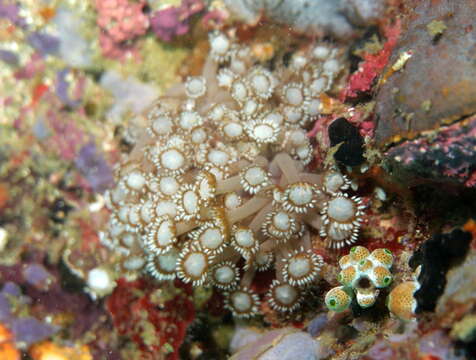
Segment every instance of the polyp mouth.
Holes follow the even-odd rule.
[[[358,280],[357,285],[356,287],[360,289],[370,289],[372,286],[372,284],[369,278],[365,276],[363,276]]]

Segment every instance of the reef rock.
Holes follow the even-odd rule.
[[[336,0],[332,1],[300,0],[287,0],[283,1],[271,0],[248,1],[246,0],[225,0],[225,2],[232,12],[239,18],[250,24],[257,23],[263,14],[268,19],[281,24],[286,24],[294,31],[303,33],[309,35],[315,35],[330,34],[339,38],[347,38],[356,35],[357,26],[368,24],[377,20],[382,14],[385,8],[384,1],[380,0]]]
[[[476,44],[476,35],[472,28],[476,18],[476,3],[472,1],[460,1],[444,0],[435,2],[426,1],[418,3],[404,26],[401,37],[393,52],[388,67],[393,67],[391,74],[380,88],[377,97],[376,111],[378,118],[376,133],[376,141],[381,144],[388,141],[395,136],[405,137],[422,131],[436,128],[442,123],[448,123],[472,114],[476,111],[476,89],[471,81],[476,75],[474,60]],[[396,64],[405,52],[411,56],[399,71]]]
[[[375,140],[378,145],[395,144],[387,153],[385,165],[389,173],[396,177],[400,182],[413,183],[418,181],[454,183],[472,188],[476,182],[476,174],[474,160],[474,133],[476,126],[476,120],[472,116],[476,111],[476,90],[471,81],[476,75],[474,64],[476,37],[473,27],[476,17],[476,3],[469,1],[459,1],[443,0],[435,2],[425,1],[415,5],[402,27],[402,35],[393,51],[392,55],[380,81],[376,101],[376,121]]]
[[[455,321],[459,320],[465,315],[476,309],[476,279],[474,276],[474,270],[476,267],[476,254],[474,249],[467,257],[463,264],[450,270],[446,276],[447,284],[444,291],[437,304],[436,309],[436,314],[441,320],[442,326],[449,326]]]
[[[270,360],[274,359],[287,360],[299,359],[314,360],[320,359],[326,356],[323,351],[319,342],[311,337],[308,333],[302,332],[293,328],[284,328],[277,330],[272,330],[262,335],[255,341],[241,349],[230,358],[232,360],[247,360],[251,359],[262,360]]]

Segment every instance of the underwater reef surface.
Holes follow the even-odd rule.
[[[0,360],[257,359],[476,359],[476,190],[474,52],[474,1],[428,0],[251,1],[247,0],[50,0],[0,1]]]

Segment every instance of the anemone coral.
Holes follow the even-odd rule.
[[[311,245],[311,231],[325,237],[330,248],[339,248],[356,240],[364,207],[358,197],[346,195],[350,181],[335,168],[315,173],[305,169],[313,158],[313,149],[305,131],[321,110],[320,95],[331,87],[341,68],[339,49],[323,44],[297,52],[287,66],[278,62],[272,70],[258,63],[248,47],[237,43],[231,34],[215,32],[209,35],[210,51],[201,75],[187,78],[184,82],[170,89],[144,117],[147,124],[135,148],[117,170],[117,186],[106,195],[107,204],[112,213],[107,231],[102,234],[102,242],[122,256],[121,269],[132,277],[143,269],[158,280],[170,280],[176,277],[195,286],[212,285],[226,293],[226,306],[238,317],[248,317],[255,314],[261,301],[251,286],[255,273],[274,267],[276,278],[266,296],[271,307],[279,311],[294,311],[299,305],[306,286],[317,279],[323,262],[321,256],[314,254]]]
[[[366,308],[375,304],[380,289],[388,287],[391,283],[393,278],[390,269],[393,263],[393,256],[390,250],[382,248],[376,249],[370,253],[367,248],[360,246],[356,246],[351,249],[349,254],[342,257],[339,261],[339,265],[341,269],[338,279],[342,286],[331,289],[326,295],[325,301],[328,309],[338,312],[343,311],[349,307],[354,294],[359,307]]]

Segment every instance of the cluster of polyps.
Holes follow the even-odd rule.
[[[388,287],[391,283],[393,278],[390,271],[393,263],[393,256],[390,250],[382,248],[376,249],[370,253],[367,248],[360,246],[356,246],[351,249],[349,254],[342,257],[339,262],[341,269],[338,279],[342,286],[335,287],[328,292],[325,299],[326,304],[329,309],[338,312],[345,310],[349,307],[354,296],[354,293],[358,305],[363,308],[371,307],[375,302],[379,293],[379,289]]]
[[[148,125],[136,147],[118,171],[118,186],[106,196],[112,213],[108,231],[103,234],[103,242],[123,255],[121,266],[128,274],[144,269],[159,281],[177,278],[194,285],[212,285],[226,292],[226,304],[236,316],[245,317],[253,315],[259,307],[260,299],[250,288],[255,272],[269,269],[274,265],[276,277],[267,295],[270,304],[275,310],[290,311],[297,309],[304,289],[317,278],[323,260],[311,250],[311,228],[322,233],[333,248],[354,241],[359,227],[362,208],[360,199],[346,196],[343,192],[350,186],[347,178],[334,169],[321,174],[306,172],[305,167],[311,160],[313,151],[305,128],[320,111],[320,94],[330,88],[340,68],[336,50],[322,45],[295,55],[288,66],[280,65],[272,71],[258,64],[247,47],[239,46],[221,32],[210,35],[210,55],[204,66],[203,75],[189,78],[184,83],[170,90],[147,115]]]

